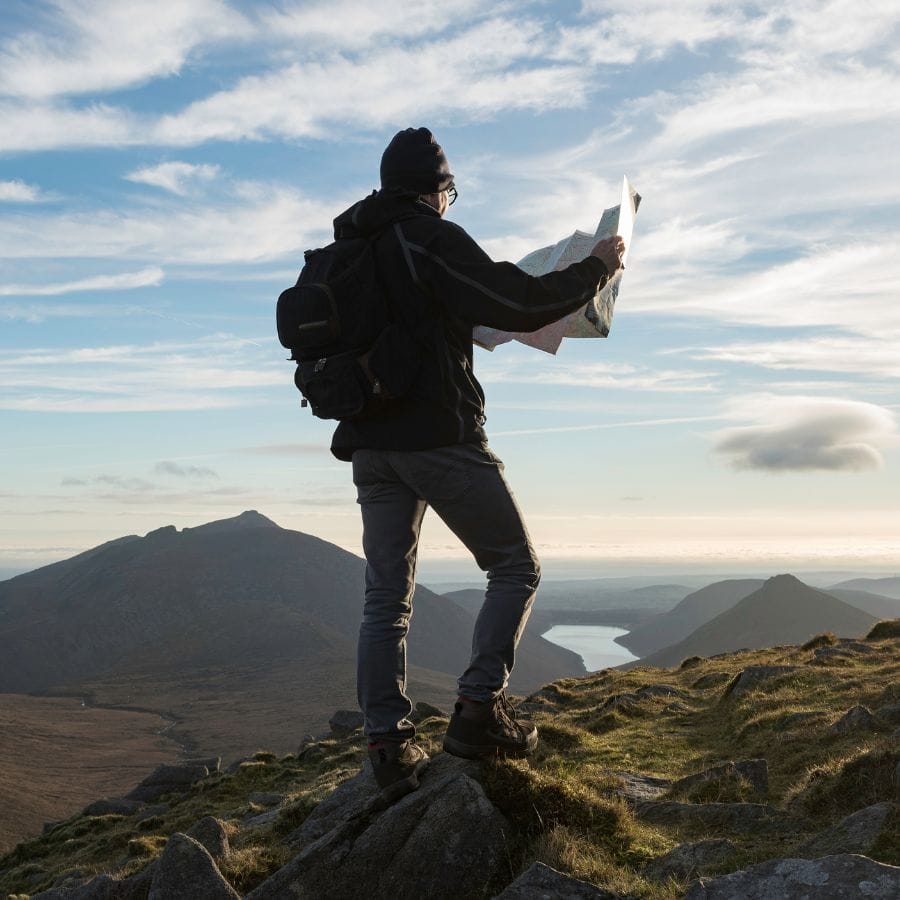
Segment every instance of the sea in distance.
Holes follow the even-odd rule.
[[[581,655],[587,671],[594,671],[605,668],[612,667],[639,659],[624,647],[614,642],[614,638],[626,634],[628,630],[609,626],[585,625],[555,625],[541,635],[545,639]]]

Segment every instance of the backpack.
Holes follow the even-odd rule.
[[[301,405],[310,407],[313,414],[322,419],[350,420],[374,417],[382,413],[389,404],[409,392],[421,363],[418,342],[402,323],[392,321],[388,298],[377,280],[374,247],[377,234],[366,238],[341,238],[322,248],[304,251],[305,263],[295,285],[282,292],[275,307],[278,338],[296,363],[294,380],[303,397]]]

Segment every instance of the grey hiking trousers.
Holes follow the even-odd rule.
[[[459,692],[478,700],[489,700],[506,687],[515,662],[515,652],[530,613],[540,578],[540,566],[519,509],[503,475],[504,465],[486,444],[462,443],[428,450],[406,451],[361,449],[353,452],[352,468],[363,520],[363,545],[367,563],[364,613],[359,633],[357,681],[358,699],[365,718],[363,731],[370,739],[401,740],[415,736],[415,726],[407,718],[413,707],[406,693],[406,640],[412,608],[418,542],[422,520],[429,505],[470,551],[488,578],[486,597],[474,627],[470,663],[457,682]]]

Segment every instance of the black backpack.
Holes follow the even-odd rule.
[[[290,359],[297,363],[294,380],[303,397],[302,406],[310,406],[314,416],[325,419],[349,420],[375,417],[383,412],[391,402],[407,394],[414,381],[420,364],[419,341],[403,324],[392,320],[389,301],[377,278],[374,249],[378,234],[364,238],[341,238],[325,247],[304,252],[305,264],[295,285],[282,292],[276,304],[276,321],[279,341],[292,352]]]

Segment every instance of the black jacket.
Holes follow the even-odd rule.
[[[465,231],[410,194],[376,191],[334,219],[335,238],[364,236],[382,230],[375,242],[377,274],[397,319],[417,329],[423,342],[422,364],[412,392],[379,417],[339,423],[330,448],[337,459],[350,460],[355,449],[425,449],[464,442],[485,441],[484,393],[473,372],[473,326],[480,324],[508,331],[533,331],[559,319],[585,304],[610,276],[603,262],[592,256],[562,270],[534,278],[510,262],[493,262]]]

